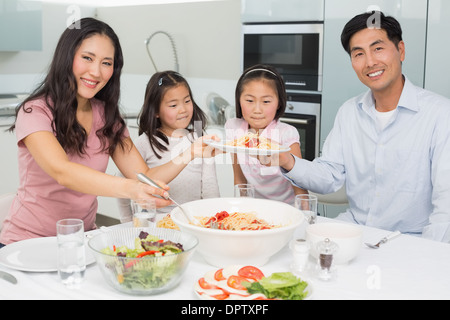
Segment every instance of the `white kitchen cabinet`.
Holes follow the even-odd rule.
[[[427,45],[425,84],[425,88],[450,98],[450,58],[450,44],[447,40],[450,29],[450,1],[446,0],[429,0],[429,11]]]
[[[403,36],[406,46],[406,59],[403,65],[403,73],[417,86],[423,86],[424,82],[425,57],[427,22],[427,0],[325,0],[324,45],[323,78],[322,105],[321,138],[321,146],[332,128],[336,114],[340,106],[347,100],[369,89],[361,84],[352,68],[349,56],[342,47],[340,40],[342,30],[347,22],[356,15],[367,11],[368,7],[376,5],[387,15],[395,17],[401,24],[403,31]]]
[[[16,0],[3,0],[0,3],[0,51],[42,50],[42,4],[38,1]]]
[[[242,8],[241,17],[243,23],[253,23],[264,22],[268,23],[279,22],[318,21],[323,21],[324,17],[324,0],[242,0],[241,3]]]
[[[0,145],[2,149],[1,161],[0,170],[0,195],[5,193],[12,192],[16,192],[19,185],[18,160],[17,162],[17,146],[15,134],[4,130],[7,130],[13,122],[14,118],[10,118],[0,117]]]

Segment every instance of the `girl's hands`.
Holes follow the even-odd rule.
[[[204,143],[204,140],[211,140],[220,141],[220,139],[215,135],[205,135],[207,136],[203,136],[195,141],[194,142],[191,147],[191,159],[200,158],[210,158],[216,156],[217,154],[224,153],[220,150],[215,148]]]

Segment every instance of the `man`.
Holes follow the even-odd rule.
[[[436,241],[450,242],[450,100],[415,86],[402,74],[402,63],[405,58],[405,45],[402,39],[402,31],[398,21],[378,11],[355,16],[344,28],[341,38],[343,46],[350,56],[353,68],[361,82],[369,88],[368,92],[347,101],[340,109],[336,117],[334,126],[324,145],[322,156],[312,162],[286,154],[281,154],[278,160],[286,177],[299,187],[323,194],[335,192],[345,184],[350,208],[337,218],[374,227],[411,234],[417,234]]]

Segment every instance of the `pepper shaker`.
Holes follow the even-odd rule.
[[[319,255],[318,262],[318,275],[319,279],[326,281],[332,279],[334,275],[334,271],[333,262],[334,255],[338,249],[338,245],[332,241],[328,238],[327,238],[317,244],[317,250]]]

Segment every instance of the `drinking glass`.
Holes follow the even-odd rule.
[[[83,281],[86,267],[85,247],[84,224],[82,220],[78,219],[63,219],[56,222],[58,248],[57,257],[58,257],[57,261],[58,273],[63,284],[69,287],[76,287]]]
[[[296,208],[302,211],[305,217],[305,218],[309,224],[313,224],[316,222],[317,216],[317,208],[318,200],[316,195],[304,194],[299,194],[301,195],[296,195],[295,200],[295,208]]]
[[[133,227],[141,227],[143,228],[148,227],[155,223],[156,213],[156,203],[154,199],[139,199],[137,200],[132,200],[131,205],[133,217]]]
[[[249,197],[254,198],[255,196],[255,188],[253,185],[249,184],[236,184],[234,190],[234,196],[237,197]]]

